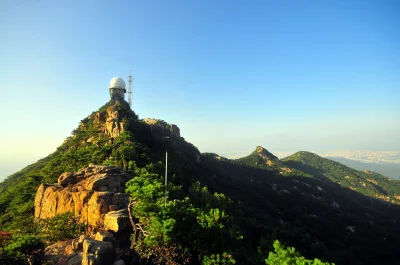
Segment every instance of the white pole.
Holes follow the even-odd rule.
[[[168,157],[167,150],[166,151],[166,158],[165,173],[165,196],[164,198],[165,206],[166,208],[167,193],[167,161]]]

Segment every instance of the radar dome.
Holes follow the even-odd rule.
[[[126,87],[125,81],[121,78],[119,77],[115,77],[111,79],[110,84],[110,89],[114,88],[121,89],[125,89]]]

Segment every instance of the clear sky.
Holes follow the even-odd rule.
[[[133,108],[141,118],[150,117],[163,119],[180,127],[182,136],[204,152],[215,152],[220,154],[249,153],[259,144],[270,150],[320,150],[347,149],[400,150],[400,0],[346,1],[321,0],[317,1],[234,1],[215,0],[211,1],[119,1],[71,0],[67,1],[19,0],[0,0],[0,120],[0,176],[11,173],[54,151],[78,124],[82,119],[108,101],[108,81],[114,76],[121,76],[125,79],[130,68],[134,78]]]

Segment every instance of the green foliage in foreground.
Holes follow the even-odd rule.
[[[132,239],[136,251],[143,257],[150,259],[157,264],[185,264],[195,259],[207,265],[216,264],[234,264],[235,260],[231,253],[236,241],[240,241],[241,236],[234,224],[229,213],[232,207],[232,201],[224,195],[219,193],[211,193],[208,189],[197,182],[191,186],[187,194],[183,192],[180,186],[168,185],[169,194],[167,203],[164,202],[164,191],[163,178],[156,174],[151,172],[151,167],[136,170],[136,177],[128,182],[126,192],[130,194],[132,199],[132,215],[135,219],[135,231]]]
[[[42,239],[48,243],[51,243],[59,241],[73,238],[85,231],[85,224],[79,222],[78,218],[73,215],[73,213],[68,212],[66,213],[60,214],[50,218],[37,221],[36,225],[38,226],[38,234]]]
[[[233,204],[230,198],[221,193],[213,193],[196,181],[186,192],[181,186],[172,184],[172,180],[168,185],[168,195],[166,205],[164,200],[165,188],[163,178],[154,172],[152,165],[145,168],[135,169],[135,177],[126,184],[126,191],[131,197],[131,212],[134,224],[134,233],[132,237],[132,245],[142,258],[149,259],[151,264],[186,264],[196,261],[204,265],[223,264],[260,264],[265,257],[265,253],[259,252],[258,257],[245,247],[247,243],[242,232],[239,227],[240,219],[233,217],[238,215],[239,206]],[[316,259],[311,263],[292,248],[283,249],[277,240],[274,245],[276,253],[270,253],[268,260],[272,264],[302,264],[329,265]],[[292,263],[280,263],[279,260],[287,261]]]
[[[1,244],[0,259],[0,264],[6,265],[10,264],[31,264],[34,260],[39,258],[40,255],[44,248],[44,242],[38,236],[34,235],[12,235],[11,233],[7,234],[3,231],[0,231],[0,240]]]
[[[276,239],[273,244],[274,250],[269,253],[268,257],[265,261],[267,265],[334,265],[334,263],[323,262],[316,258],[312,260],[307,259],[301,255],[292,247],[285,247]]]
[[[40,257],[45,245],[49,245],[58,241],[74,238],[84,231],[85,225],[79,223],[72,213],[65,213],[53,217],[35,222],[31,219],[32,223],[27,227],[16,230],[13,233],[5,231],[0,231],[0,264],[27,264]]]

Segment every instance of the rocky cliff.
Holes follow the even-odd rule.
[[[100,126],[102,132],[106,135],[110,137],[115,138],[125,131],[127,126],[126,122],[123,122],[119,112],[118,111],[117,105],[113,105],[109,106],[106,110],[106,116],[104,112],[96,112],[94,115],[94,123],[96,126]]]
[[[129,219],[127,209],[129,198],[127,194],[123,193],[125,188],[125,183],[132,178],[132,173],[113,166],[101,166],[92,165],[76,172],[66,172],[60,175],[57,184],[41,184],[38,189],[36,194],[34,203],[35,211],[35,218],[48,218],[66,212],[73,212],[75,216],[79,217],[80,221],[92,226],[103,226],[105,229],[116,232],[129,226]]]
[[[169,124],[166,122],[162,120],[156,119],[147,118],[143,120],[146,124],[150,125],[153,133],[158,133],[164,135],[162,136],[166,136],[174,138],[180,138],[180,130],[178,126],[174,124]]]

